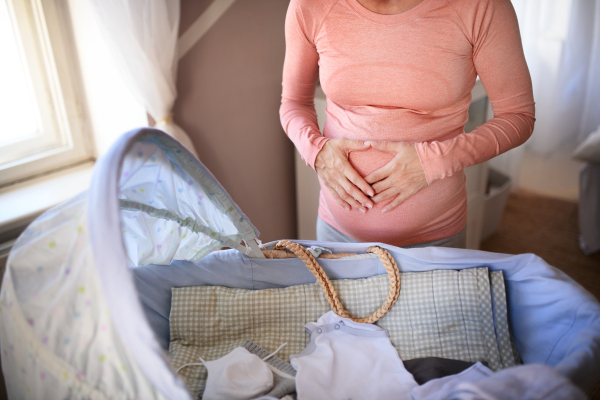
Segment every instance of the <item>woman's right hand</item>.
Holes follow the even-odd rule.
[[[315,162],[315,169],[323,182],[339,205],[349,211],[352,209],[358,209],[363,213],[372,208],[374,204],[372,200],[366,196],[374,196],[374,191],[370,185],[364,180],[352,166],[348,159],[349,153],[353,151],[361,151],[368,150],[371,146],[363,141],[346,139],[329,139],[317,155]]]

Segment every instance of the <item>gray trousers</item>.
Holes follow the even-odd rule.
[[[325,222],[319,217],[317,217],[317,240],[320,241],[341,242],[358,243],[358,241],[340,232]],[[402,248],[417,248],[433,246],[439,247],[462,248],[466,248],[466,227],[457,234],[450,237],[433,241],[404,246]]]

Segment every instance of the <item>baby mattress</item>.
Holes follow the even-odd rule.
[[[502,271],[491,271],[483,267],[460,270],[442,270],[401,273],[401,288],[398,303],[376,324],[389,331],[390,339],[402,360],[429,357],[438,357],[473,362],[482,361],[495,371],[518,364],[518,356],[511,345],[506,310],[506,299]],[[170,318],[171,339],[169,353],[175,368],[202,358],[208,360],[219,359],[249,339],[272,352],[284,342],[288,344],[277,354],[285,361],[290,355],[300,353],[311,339],[303,327],[306,323],[313,322],[331,309],[318,284],[312,283],[284,288],[251,290],[209,286],[173,288]],[[354,317],[365,317],[377,310],[386,299],[389,286],[388,275],[378,275],[363,279],[345,279],[332,281],[345,309]],[[206,380],[207,373],[203,365],[184,368],[180,373],[191,393],[196,393]]]

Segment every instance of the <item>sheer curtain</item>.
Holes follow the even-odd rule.
[[[534,132],[530,140],[525,145],[527,149],[537,153],[550,154],[566,143],[574,140],[580,142],[600,124],[600,0],[512,0],[519,22],[525,55],[532,76],[537,119]],[[514,181],[517,180],[524,149],[522,146],[492,160],[491,165],[510,174]]]
[[[196,155],[194,147],[187,133],[173,121],[172,108],[176,98],[177,44],[180,16],[180,0],[92,0],[102,30],[114,58],[118,66],[134,95],[156,122],[156,127],[166,132],[181,142],[188,149]]]

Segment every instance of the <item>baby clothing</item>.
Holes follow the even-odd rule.
[[[274,384],[273,373],[264,361],[256,355],[249,352],[246,348],[238,347],[224,357],[216,360],[204,362],[204,366],[208,369],[208,377],[206,386],[203,395],[203,399],[208,400],[248,400],[257,397],[266,393],[272,389]]]
[[[505,369],[490,376],[469,382],[461,382],[453,387],[451,391],[446,391],[427,398],[426,400],[432,399],[449,400],[512,400],[516,399],[573,400],[584,400],[589,397],[578,387],[574,385],[567,377],[550,366],[539,364],[528,364],[509,369]]]
[[[295,392],[295,378],[296,372],[292,366],[288,363],[275,356],[269,357],[270,353],[262,347],[251,341],[247,340],[242,347],[252,354],[256,355],[260,359],[271,369],[273,378],[273,387],[264,395],[276,398],[282,398],[287,395]],[[209,397],[204,397],[206,386],[201,386],[198,392],[198,398],[201,399],[207,400]]]
[[[387,331],[375,325],[358,323],[329,311],[315,323],[308,323],[305,328],[311,336],[310,344],[299,354],[290,356],[291,364],[296,370],[296,392],[299,400],[324,399],[392,399],[396,400],[411,399],[411,390],[418,385],[413,377],[404,367],[395,348],[391,344]]]
[[[243,400],[257,398],[264,399],[293,398],[294,384],[298,400],[326,399],[353,400],[367,399],[432,400],[467,398],[508,399],[512,397],[500,395],[494,384],[504,390],[513,383],[507,384],[501,379],[502,373],[496,375],[480,361],[469,367],[467,362],[430,357],[405,361],[411,372],[400,359],[389,338],[387,331],[376,325],[358,323],[329,311],[318,319],[316,323],[309,323],[304,327],[310,335],[310,342],[300,354],[290,355],[291,365],[273,356],[279,349],[272,354],[249,340],[222,358],[203,363],[208,371],[207,386],[199,391],[199,397],[205,400]],[[557,392],[551,394],[557,399],[566,392],[574,394],[573,398],[585,398],[563,380],[556,384]],[[526,372],[514,382],[516,386],[525,384],[535,386]],[[537,371],[534,367],[523,371]],[[533,391],[543,391],[540,386]],[[515,380],[511,374],[508,378]]]

